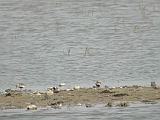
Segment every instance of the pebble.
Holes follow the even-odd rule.
[[[87,104],[86,105],[87,108],[89,108],[93,106],[89,103]]]
[[[79,90],[80,88],[80,86],[75,86],[74,88],[75,90]]]
[[[65,83],[61,83],[61,84],[58,85],[60,86],[65,86]]]
[[[49,95],[53,95],[53,91],[50,90],[45,92],[47,93],[45,94]]]
[[[55,109],[61,109],[62,105],[61,102],[60,104],[52,105],[51,107]]]
[[[82,104],[80,103],[77,104],[78,106],[82,106]]]
[[[66,89],[66,91],[70,91],[70,89]]]
[[[129,103],[127,102],[121,102],[116,106],[125,107],[129,106]]]
[[[42,94],[38,93],[36,95],[40,96]]]
[[[38,108],[34,105],[28,105],[27,108],[27,110],[36,110]]]
[[[113,103],[112,102],[108,102],[105,106],[106,107],[112,107],[113,105]]]
[[[53,87],[48,87],[47,90],[52,90],[53,92]]]

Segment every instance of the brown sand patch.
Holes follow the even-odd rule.
[[[128,86],[121,88],[96,88],[83,88],[78,90],[68,91],[62,90],[58,93],[53,93],[53,95],[48,95],[44,93],[38,93],[38,94],[31,91],[24,91],[10,90],[5,93],[0,95],[0,108],[2,109],[19,108],[23,108],[29,105],[29,104],[33,104],[37,106],[45,106],[61,103],[64,105],[76,104],[81,103],[81,104],[94,103],[103,103],[119,101],[145,101],[156,100],[160,99],[160,88],[153,89],[155,88],[151,87],[143,87],[137,86],[127,87]]]

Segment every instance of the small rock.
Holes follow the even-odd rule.
[[[105,90],[100,93],[114,93],[109,90]]]
[[[77,104],[78,106],[82,106],[82,104],[80,103]]]
[[[12,96],[11,92],[8,92],[4,95],[7,96]]]
[[[55,109],[60,109],[62,106],[62,102],[58,101],[60,102],[51,103],[51,107]]]
[[[53,91],[50,90],[45,92],[47,93],[45,94],[49,95],[53,95]]]
[[[89,108],[93,106],[89,103],[87,103],[86,106],[87,107]]]
[[[125,107],[129,106],[129,103],[127,102],[121,102],[116,106]]]
[[[6,89],[5,92],[10,92],[12,90],[10,89]]]
[[[57,109],[61,109],[62,104],[57,105],[59,104],[52,106],[51,105],[52,108]]]
[[[97,87],[93,88],[91,89],[97,90]]]
[[[93,86],[93,88],[97,88],[97,86]]]
[[[141,86],[135,85],[131,86],[135,88],[136,88],[136,89],[140,87]]]
[[[157,104],[157,101],[149,100],[142,100],[142,102],[144,102],[146,104]]]
[[[42,94],[38,93],[36,95],[40,96]]]
[[[156,84],[155,81],[153,82],[151,82],[151,87],[156,88]]]
[[[59,93],[60,91],[60,89],[55,90],[52,92],[56,93]]]
[[[125,93],[122,93],[113,95],[115,97],[120,97],[125,96],[129,96],[129,95]]]
[[[79,90],[80,88],[80,86],[75,86],[74,88],[75,90]]]
[[[105,85],[105,88],[109,88],[110,87]]]
[[[36,110],[38,108],[34,105],[28,105],[27,108],[27,110]]]
[[[105,106],[106,107],[112,107],[113,105],[113,103],[112,102],[108,102]]]
[[[62,86],[65,86],[65,83],[63,83],[59,84],[60,88]]]
[[[70,89],[66,89],[66,91],[70,91]]]
[[[48,87],[47,90],[48,92],[49,90],[53,91],[53,87]]]

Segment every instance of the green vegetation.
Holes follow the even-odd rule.
[[[140,25],[136,25],[132,26],[132,28],[134,33],[138,32],[139,26]]]
[[[145,14],[145,10],[146,6],[142,5],[139,4],[139,7],[142,14]]]
[[[89,16],[90,14],[91,13],[93,17],[94,11],[95,13],[94,8],[91,10],[89,10],[85,12],[85,16]]]

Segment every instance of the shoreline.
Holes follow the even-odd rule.
[[[128,102],[135,101],[146,102],[150,102],[151,104],[155,104],[154,100],[159,100],[160,98],[160,88],[146,87],[134,85],[132,86],[128,86],[112,88],[84,88],[68,90],[61,90],[56,93],[50,90],[42,91],[38,91],[34,92],[30,90],[22,90],[24,91],[16,90],[12,90],[8,89],[5,93],[0,94],[0,109],[12,109],[27,108],[28,105],[34,105],[38,107],[43,107],[52,106],[60,104],[65,105],[70,105],[74,104],[76,105],[80,104],[105,103],[123,102],[124,101]]]

